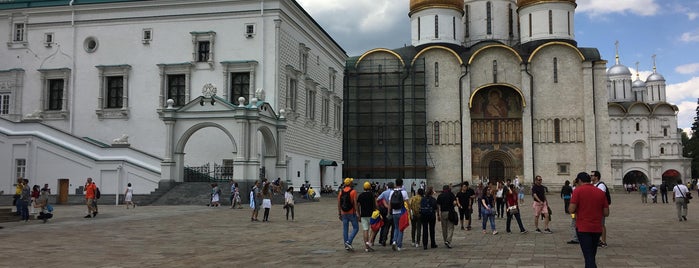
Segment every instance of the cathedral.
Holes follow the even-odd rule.
[[[607,71],[606,62],[596,48],[579,47],[574,39],[576,0],[410,0],[411,45],[395,49],[377,48],[348,59],[345,66],[343,176],[370,179],[404,178],[439,185],[466,181],[470,183],[518,178],[527,185],[539,174],[550,187],[573,179],[578,172],[598,170],[607,184],[622,185],[622,179],[659,183],[663,173],[672,170],[687,175],[689,166],[682,156],[676,116],[677,107],[665,102],[664,78],[655,73],[644,82],[632,82],[629,69],[618,64]]]

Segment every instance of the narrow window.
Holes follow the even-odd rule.
[[[323,109],[322,113],[323,119],[322,117],[323,123],[326,126],[330,125],[329,124],[329,99],[325,98],[324,100],[323,98],[322,111]]]
[[[123,106],[124,78],[123,76],[111,76],[107,78],[107,108],[122,108]]]
[[[560,118],[559,120],[558,118],[554,120],[554,137],[555,143],[560,143],[561,141],[560,124]]]
[[[467,5],[465,7],[465,37],[468,38],[469,38],[470,34],[470,29],[469,31],[470,23],[470,7],[471,6]]]
[[[558,62],[556,57],[554,57],[553,62],[553,75],[554,83],[558,83]]]
[[[242,72],[240,73],[231,73],[231,101],[233,104],[240,105],[238,98],[243,97],[249,101],[250,93],[250,72]]]
[[[487,34],[492,34],[492,17],[491,6],[491,2],[487,2],[486,5],[487,27]]]
[[[167,84],[168,94],[167,99],[173,99],[174,102],[173,106],[183,106],[185,103],[186,94],[185,96],[186,82],[186,78],[184,74],[176,74],[172,75],[167,75]]]
[[[496,83],[497,83],[498,79],[497,74],[497,60],[493,60],[493,82]]]
[[[48,79],[49,87],[49,101],[48,110],[62,110],[63,95],[64,87],[64,79]]]
[[[570,12],[568,12],[567,15],[567,30],[569,37],[571,34],[571,25],[570,21],[571,17],[570,16]]]
[[[660,150],[660,154],[665,154],[665,150],[664,147],[661,147]]]
[[[548,28],[549,26],[549,34],[553,34],[553,14],[551,10],[549,10],[548,15],[549,23]]]
[[[435,87],[439,87],[439,66],[438,62],[435,62],[434,68],[435,68],[434,78],[435,80]]]
[[[420,40],[421,36],[421,19],[422,18],[418,17],[417,26],[418,34],[417,32],[418,41]]]
[[[439,27],[438,23],[439,23],[438,15],[435,15],[435,20],[434,24],[435,32],[435,38],[439,38]]]
[[[22,42],[24,41],[25,31],[25,24],[23,23],[18,23],[14,24],[14,34],[13,41],[18,42]]]
[[[378,143],[379,145],[383,145],[384,141],[384,129],[381,125],[380,127],[379,125],[377,133],[378,139]]]
[[[9,114],[9,108],[10,94],[8,94],[2,93],[4,94],[0,94],[0,115],[5,115]]]
[[[637,160],[643,159],[643,144],[639,143],[636,143],[634,146],[634,159]]]
[[[636,123],[635,126],[636,131],[640,131],[640,123]]]
[[[528,24],[529,28],[528,26],[529,33],[529,37],[532,37],[532,15],[530,12],[529,17]]]
[[[207,62],[209,61],[210,49],[210,42],[208,41],[200,41],[199,43],[198,41],[197,60],[199,62]]]
[[[508,31],[509,37],[514,37],[514,22],[512,5],[510,4],[508,4]]]
[[[297,91],[297,81],[294,79],[290,79],[289,82],[289,107],[292,111],[296,111]]]
[[[455,19],[457,18],[453,17],[452,20],[452,25],[453,39],[456,39],[456,23]]]
[[[307,105],[306,110],[308,119],[313,120],[315,119],[315,103],[316,95],[315,91],[311,90],[308,90],[307,93],[307,101],[306,99]]]
[[[16,167],[16,173],[15,177],[18,178],[24,178],[26,174],[26,159],[16,159],[15,165]]]
[[[667,128],[663,128],[663,134],[666,138],[668,135],[668,129]]]
[[[434,143],[435,145],[439,145],[440,143],[440,126],[438,121],[437,121],[435,122],[434,123],[434,132],[433,130],[434,136]]]

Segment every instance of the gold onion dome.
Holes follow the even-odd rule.
[[[458,11],[463,13],[464,0],[410,0],[410,10],[409,15],[419,11],[429,8],[445,8],[454,9]]]
[[[520,8],[531,5],[542,3],[561,2],[568,2],[574,4],[572,5],[576,5],[576,0],[517,0],[517,6]]]

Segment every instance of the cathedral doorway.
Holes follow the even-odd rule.
[[[633,170],[626,173],[623,178],[623,184],[639,185],[643,183],[644,183],[648,184],[649,182],[648,177],[642,172],[637,170]]]
[[[475,90],[472,94],[469,103],[471,122],[471,136],[472,176],[490,181],[497,180],[513,179],[517,175],[523,174],[523,139],[522,124],[523,98],[521,93],[518,89],[505,85],[489,85]]]

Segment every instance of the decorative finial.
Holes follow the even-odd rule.
[[[168,99],[166,102],[167,105],[167,109],[173,109],[173,106],[175,102],[173,99]]]
[[[241,96],[241,97],[238,98],[239,105],[237,106],[240,107],[244,107],[245,99],[245,98]]]
[[[656,56],[658,55],[654,54],[652,55],[653,63],[653,73],[656,73]]]
[[[251,108],[257,108],[257,104],[258,100],[256,97],[253,97],[251,100]]]
[[[619,42],[617,39],[615,42],[615,61],[617,65],[620,64],[619,55]]]

